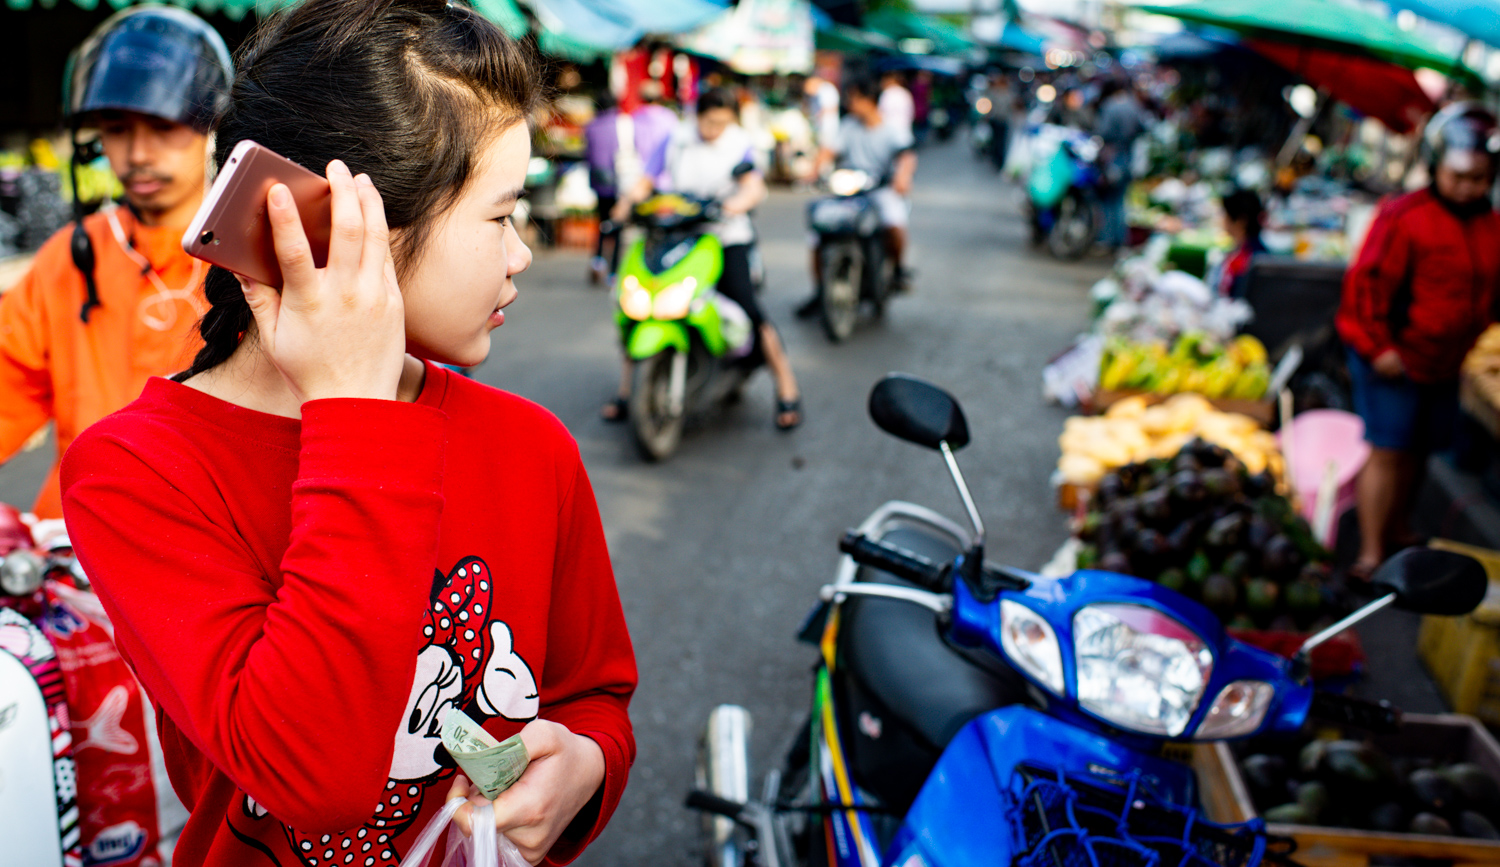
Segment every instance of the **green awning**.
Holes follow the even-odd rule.
[[[874,53],[897,53],[895,41],[886,36],[843,24],[833,23],[826,27],[815,31],[815,47],[819,50],[837,51],[856,56],[862,56]]]
[[[894,40],[925,40],[931,43],[935,54],[958,55],[972,50],[977,44],[958,27],[931,15],[890,8],[885,8],[864,15],[864,25],[866,29],[889,37]]]
[[[1142,11],[1224,28],[1266,40],[1364,53],[1410,69],[1429,68],[1446,74],[1466,77],[1477,83],[1482,83],[1478,75],[1462,64],[1461,59],[1437,49],[1418,36],[1399,29],[1392,20],[1331,0],[1196,0],[1179,5],[1144,5],[1133,7]]]

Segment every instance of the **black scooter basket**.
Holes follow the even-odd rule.
[[[1153,795],[1138,773],[1116,779],[1077,774],[1068,775],[1057,769],[1027,764],[1016,767],[1008,794],[1010,819],[1014,831],[1026,844],[1012,867],[1261,867],[1297,867],[1287,856],[1296,844],[1289,840],[1268,837],[1260,819],[1232,827],[1204,821],[1195,810],[1164,802]]]

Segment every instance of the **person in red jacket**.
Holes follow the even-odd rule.
[[[1495,316],[1495,305],[1500,299],[1500,219],[1489,203],[1500,147],[1495,116],[1471,104],[1459,103],[1444,109],[1430,121],[1425,139],[1433,184],[1383,205],[1346,279],[1335,326],[1347,347],[1356,410],[1363,418],[1372,453],[1358,480],[1357,502],[1362,545],[1351,574],[1366,577],[1391,549],[1414,542],[1408,519],[1429,453],[1449,445],[1457,417],[1457,378],[1463,358]]]
[[[217,160],[247,137],[326,175],[332,191],[332,238],[324,267],[317,268],[288,189],[273,184],[266,205],[284,284],[279,290],[214,268],[206,279],[202,351],[175,380],[151,379],[140,399],[83,432],[63,460],[63,508],[76,552],[114,624],[116,643],[154,704],[172,785],[191,812],[173,857],[179,867],[279,864],[283,867],[375,867],[399,863],[429,820],[451,799],[483,800],[441,747],[440,728],[450,713],[463,711],[500,739],[519,733],[531,760],[522,777],[493,801],[495,824],[531,863],[566,864],[600,832],[619,801],[635,751],[627,707],[638,678],[596,506],[575,442],[556,418],[530,402],[453,375],[436,363],[472,366],[484,360],[531,256],[511,223],[531,153],[527,121],[542,92],[527,50],[467,6],[435,0],[310,0],[272,18],[241,50],[229,108],[217,128]]]

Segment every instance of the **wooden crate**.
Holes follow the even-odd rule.
[[[1370,867],[1372,856],[1397,856],[1434,859],[1456,867],[1493,867],[1500,864],[1500,841],[1383,832],[1304,825],[1268,824],[1268,833],[1294,838],[1299,845],[1292,858],[1306,867]],[[1372,738],[1377,747],[1400,753],[1458,754],[1500,779],[1500,745],[1474,717],[1453,714],[1437,715],[1407,714],[1401,732]],[[1257,815],[1239,768],[1227,746],[1216,744],[1217,749],[1194,755],[1204,809],[1210,819],[1217,822],[1244,821]]]
[[[1484,602],[1471,614],[1458,617],[1423,616],[1418,641],[1418,654],[1451,707],[1458,713],[1471,714],[1488,724],[1500,726],[1500,552],[1435,538],[1430,546],[1472,556],[1484,566],[1490,578],[1489,591]]]
[[[1252,418],[1263,427],[1269,428],[1275,419],[1277,410],[1273,400],[1248,400],[1224,398],[1206,398],[1217,409],[1224,412],[1238,413]],[[1136,390],[1101,390],[1094,393],[1085,404],[1085,408],[1092,412],[1102,413],[1115,403],[1130,397],[1139,396],[1144,397],[1150,406],[1160,403],[1174,396],[1149,393]]]

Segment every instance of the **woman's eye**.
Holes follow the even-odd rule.
[[[506,215],[500,217],[495,220],[501,227],[508,227],[511,223],[512,219],[512,215]]]

